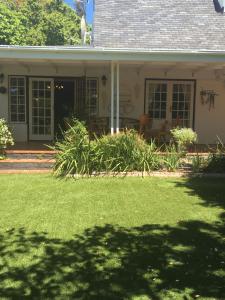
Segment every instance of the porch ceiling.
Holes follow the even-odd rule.
[[[148,70],[158,70],[163,72],[168,73],[175,71],[187,71],[196,74],[206,71],[217,71],[221,73],[225,74],[225,63],[205,62],[152,62],[144,61],[146,62],[134,61],[130,62],[124,61],[120,61],[121,70],[129,68],[135,68],[137,72]],[[72,68],[76,67],[87,68],[95,68],[102,67],[110,69],[111,61],[83,61],[65,60],[43,59],[38,60],[40,61],[36,61],[29,59],[2,59],[0,56],[0,67],[9,65],[10,66],[15,65],[15,64],[26,69],[29,73],[30,68],[41,67],[48,67],[53,69],[57,72],[62,68]]]

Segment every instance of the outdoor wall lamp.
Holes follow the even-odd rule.
[[[104,74],[101,79],[102,81],[102,85],[105,86],[106,86],[107,80],[107,78]]]
[[[0,92],[1,94],[5,94],[7,91],[6,87],[2,86],[0,88]]]

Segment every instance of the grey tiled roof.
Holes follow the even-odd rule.
[[[173,50],[178,49],[201,50],[225,50],[225,14],[216,13],[212,0],[95,0],[94,38],[94,47],[125,48],[158,49],[169,49]]]

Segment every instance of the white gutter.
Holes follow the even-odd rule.
[[[192,54],[190,53],[199,54],[225,54],[225,50],[216,50],[198,49],[200,50],[192,49],[172,49],[166,48],[162,49],[154,48],[147,49],[143,48],[108,48],[102,47],[80,46],[28,46],[4,45],[0,45],[0,52],[3,48],[3,50],[15,51],[24,51],[28,50],[33,51],[67,52],[83,52],[98,53],[102,52],[113,53],[149,53],[167,53]]]
[[[105,61],[160,61],[192,62],[225,62],[225,50],[210,50],[204,49],[200,50],[174,49],[129,49],[92,47],[58,46],[6,46],[2,45],[0,48],[0,59],[34,60],[38,61],[43,60],[73,60],[78,61],[82,60]]]

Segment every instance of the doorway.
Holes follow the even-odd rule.
[[[61,137],[62,133],[62,131],[65,131],[68,122],[73,115],[74,111],[74,80],[70,79],[64,79],[60,80],[56,79],[58,80],[54,80],[54,108],[55,116],[54,114],[55,132],[55,136],[57,137]]]
[[[96,117],[98,113],[98,82],[97,78],[87,78],[79,77],[75,78],[29,78],[29,140],[54,140],[54,138],[62,138],[62,132],[67,129],[69,120],[74,116],[80,120],[88,122],[92,117]]]

